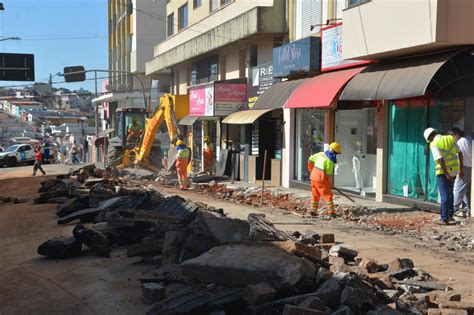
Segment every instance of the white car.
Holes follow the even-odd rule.
[[[35,159],[35,153],[33,147],[29,144],[17,144],[11,146],[7,148],[2,152],[0,152],[0,166],[6,165],[11,167],[15,166],[19,163],[26,163],[33,164]]]

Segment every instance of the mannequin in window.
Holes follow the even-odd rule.
[[[366,157],[363,154],[362,149],[362,145],[360,141],[355,141],[354,143],[353,152],[353,156],[352,161],[353,167],[352,172],[354,175],[354,177],[356,185],[356,188],[362,195],[364,186],[363,185],[363,177],[361,171],[361,159]]]

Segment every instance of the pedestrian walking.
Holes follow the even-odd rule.
[[[38,169],[42,172],[43,175],[47,174],[46,173],[43,169],[41,165],[42,165],[42,156],[41,149],[42,148],[39,147],[35,148],[35,160],[33,170],[33,174],[31,175],[35,176]]]
[[[178,180],[180,189],[189,189],[189,183],[187,173],[187,167],[189,163],[191,154],[189,149],[182,140],[177,140],[176,145],[176,168],[178,176]]]
[[[442,225],[448,225],[453,220],[454,212],[454,197],[453,190],[456,177],[457,175],[462,179],[464,178],[463,163],[463,156],[455,140],[454,136],[450,135],[439,135],[435,129],[430,127],[424,131],[424,137],[429,145],[435,164],[435,172],[439,191],[441,199],[440,220],[437,222]]]
[[[463,169],[464,177],[462,178],[458,175],[455,180],[453,189],[454,201],[454,213],[461,211],[462,217],[466,218],[470,211],[470,200],[471,182],[472,160],[472,147],[471,140],[466,137],[464,132],[459,128],[455,127],[451,129],[451,132],[454,137],[459,148],[462,153],[463,159]]]
[[[337,163],[337,154],[341,154],[341,147],[338,143],[334,142],[329,145],[329,149],[323,152],[316,153],[309,157],[308,162],[308,168],[311,173],[310,177],[312,190],[311,208],[308,212],[309,215],[314,216],[321,214],[325,214],[331,217],[335,217],[336,213],[333,198],[333,194],[331,190],[331,184],[330,177],[332,177],[334,173],[334,168]],[[321,196],[327,205],[327,209],[326,213],[319,213],[319,204]]]
[[[79,162],[78,158],[77,157],[78,151],[78,147],[75,140],[74,141],[74,142],[71,148],[72,162],[74,164],[78,164]]]

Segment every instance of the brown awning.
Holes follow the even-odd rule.
[[[272,111],[274,109],[269,109],[259,110],[252,109],[250,110],[246,110],[233,113],[226,117],[222,122],[222,123],[229,124],[251,124],[261,116],[268,112]]]
[[[352,78],[341,93],[339,100],[347,101],[366,100],[387,100],[398,99],[422,96],[426,94],[428,86],[440,68],[455,55],[461,50],[450,50],[442,53],[438,53],[391,61],[377,63],[370,66]]]
[[[282,109],[286,103],[289,98],[298,87],[303,83],[304,79],[299,80],[282,82],[272,86],[267,90],[260,96],[259,96],[251,110],[278,109]]]
[[[201,117],[197,116],[190,116],[188,115],[181,119],[178,124],[180,125],[191,126]]]

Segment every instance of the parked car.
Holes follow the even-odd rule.
[[[4,166],[4,165],[12,167],[16,166],[19,163],[25,163],[34,164],[35,154],[33,147],[29,144],[16,144],[18,145],[13,145],[5,149],[4,152],[0,152],[0,166]]]

